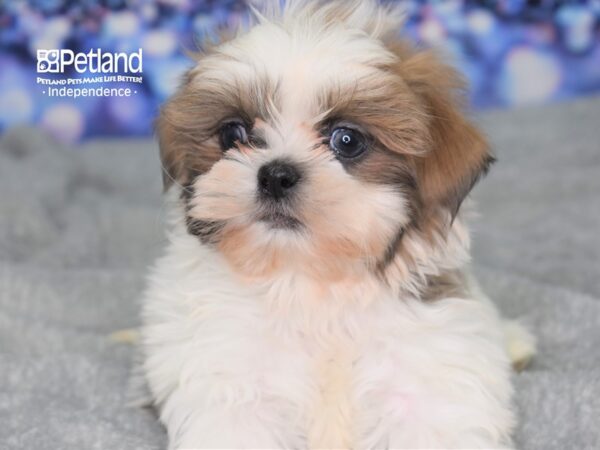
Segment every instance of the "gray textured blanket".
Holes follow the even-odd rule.
[[[0,449],[162,449],[167,439],[151,410],[125,407],[133,348],[108,338],[113,331],[135,326],[145,269],[163,247],[163,213],[156,145],[149,141],[106,140],[87,143],[79,152],[58,146],[34,130],[14,130],[4,135],[0,143]],[[479,119],[492,140],[499,162],[475,192],[481,216],[474,225],[475,268],[483,285],[508,317],[521,317],[538,335],[540,352],[529,370],[515,376],[520,422],[516,441],[522,449],[600,449],[600,99],[552,106],[483,114]]]

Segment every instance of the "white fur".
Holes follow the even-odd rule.
[[[170,436],[170,448],[497,448],[508,445],[513,418],[510,408],[509,364],[499,317],[490,303],[469,298],[450,298],[427,304],[413,297],[399,299],[374,278],[367,278],[353,285],[329,286],[325,292],[302,276],[291,273],[261,285],[245,283],[232,272],[219,254],[203,245],[176,220],[166,255],[160,259],[152,272],[144,306],[143,347],[147,358],[143,369]]]

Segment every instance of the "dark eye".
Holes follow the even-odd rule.
[[[219,139],[222,150],[227,150],[235,147],[238,143],[245,144],[248,142],[247,130],[244,124],[239,122],[227,122],[222,126],[219,132]]]
[[[367,143],[365,138],[359,131],[345,127],[340,127],[333,130],[330,141],[330,147],[340,157],[349,159],[357,157],[367,149]]]

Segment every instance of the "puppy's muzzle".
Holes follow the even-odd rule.
[[[301,174],[297,167],[288,161],[282,160],[274,160],[262,166],[258,172],[258,188],[260,195],[264,198],[278,201],[287,197],[295,190],[301,178]]]

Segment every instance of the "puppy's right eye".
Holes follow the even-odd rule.
[[[367,148],[367,143],[365,138],[359,131],[346,127],[339,127],[334,129],[330,139],[330,147],[338,157],[345,159],[352,159],[362,154]]]
[[[224,124],[221,128],[219,132],[219,139],[220,145],[223,151],[236,147],[237,144],[247,144],[248,140],[247,130],[244,124],[240,122],[229,122]]]

